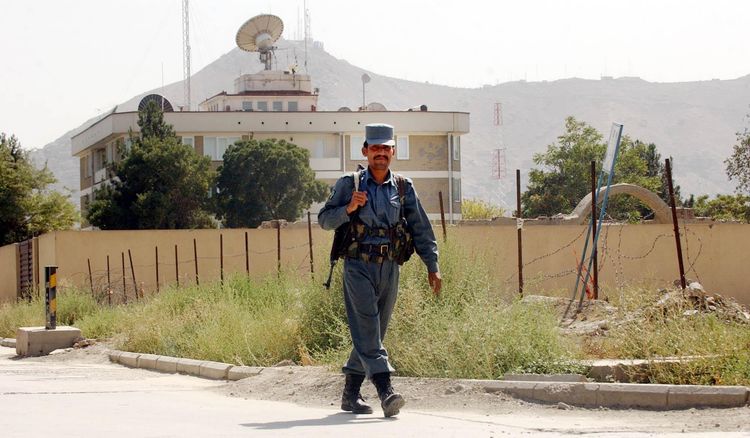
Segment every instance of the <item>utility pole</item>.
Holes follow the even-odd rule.
[[[184,98],[184,105],[183,110],[191,111],[191,65],[190,54],[189,23],[189,0],[182,0],[182,26],[183,48]]]

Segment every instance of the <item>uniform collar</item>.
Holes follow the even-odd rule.
[[[393,187],[397,187],[396,186],[393,173],[389,168],[387,176],[383,183],[384,184],[389,184],[393,186]],[[376,184],[378,184],[377,183],[371,175],[369,171],[369,166],[365,171],[364,180],[366,185],[369,181],[371,181]]]

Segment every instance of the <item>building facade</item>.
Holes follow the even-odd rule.
[[[198,154],[209,156],[218,166],[228,146],[239,140],[281,138],[310,151],[310,165],[319,179],[331,185],[344,173],[354,170],[357,164],[366,162],[361,153],[365,125],[372,123],[388,123],[395,127],[397,148],[391,169],[414,180],[417,191],[430,218],[437,221],[440,217],[439,193],[442,193],[446,221],[452,222],[461,219],[461,137],[469,132],[469,113],[459,112],[415,111],[317,111],[317,90],[312,89],[309,76],[285,72],[264,71],[259,73],[241,76],[235,81],[235,94],[220,93],[201,103],[198,111],[166,112],[164,117],[184,143],[193,147]],[[115,112],[103,118],[72,138],[72,154],[80,159],[81,208],[83,213],[92,200],[97,189],[108,180],[107,163],[118,160],[118,144],[128,143],[128,131],[138,132],[138,112]],[[310,207],[314,214],[321,204]]]

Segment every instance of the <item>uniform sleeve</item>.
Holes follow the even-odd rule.
[[[318,222],[321,227],[326,230],[334,230],[343,224],[349,222],[350,218],[346,212],[346,208],[350,201],[352,196],[353,184],[351,176],[345,176],[338,179],[331,191],[331,193],[323,208],[318,212]]]
[[[423,208],[410,179],[407,179],[404,210],[404,215],[412,234],[416,252],[420,257],[430,273],[439,272],[437,244],[433,230],[426,213]]]

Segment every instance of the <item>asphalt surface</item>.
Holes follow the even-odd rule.
[[[258,437],[348,437],[387,436],[431,438],[450,437],[488,437],[530,435],[563,436],[584,434],[598,436],[650,436],[654,430],[647,424],[633,424],[632,416],[602,415],[595,421],[587,410],[577,413],[549,410],[542,416],[532,410],[499,415],[485,415],[468,412],[411,411],[407,408],[396,418],[384,419],[377,408],[375,414],[358,416],[338,411],[335,405],[329,408],[299,406],[288,403],[229,397],[216,390],[226,382],[128,368],[109,363],[103,355],[99,358],[78,356],[73,352],[42,358],[15,359],[15,350],[0,346],[0,437],[221,437],[247,436]],[[700,434],[704,436],[741,436],[742,432],[718,431]],[[673,432],[680,432],[677,423]]]

